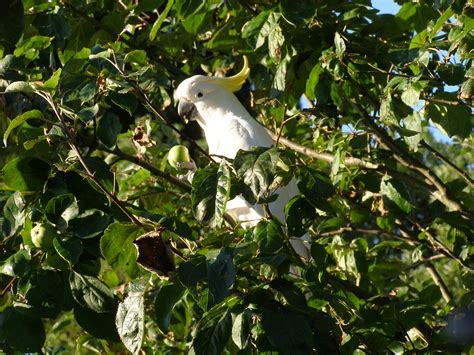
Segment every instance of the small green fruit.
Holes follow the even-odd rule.
[[[178,163],[187,163],[191,161],[188,149],[185,146],[181,145],[174,145],[170,150],[168,154],[168,163],[173,167],[178,169],[180,167],[176,164]]]
[[[58,234],[56,228],[52,224],[48,223],[40,223],[31,229],[31,234],[32,242],[36,247],[46,251],[53,248],[53,240]]]

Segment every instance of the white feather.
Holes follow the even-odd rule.
[[[187,100],[194,103],[201,117],[198,121],[204,131],[210,154],[219,161],[219,157],[226,157],[233,160],[239,150],[250,150],[255,147],[271,147],[274,142],[269,134],[247,111],[232,92],[214,83],[206,82],[206,77],[200,76],[194,76],[180,83],[174,96],[178,100]],[[265,216],[263,209],[260,205],[251,205],[242,196],[238,196],[227,203],[226,212],[240,221],[243,227],[247,228],[254,225]],[[294,178],[289,184],[280,188],[276,192],[278,196],[277,200],[269,204],[269,209],[273,216],[284,222],[285,218],[284,209],[289,200],[299,193]],[[309,246],[309,235],[298,238],[291,238],[290,242],[295,252],[306,259],[310,259]]]

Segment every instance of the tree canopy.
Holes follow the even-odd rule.
[[[300,354],[436,352],[473,352],[474,282],[473,115],[473,2],[464,0],[395,0],[401,6],[397,14],[382,14],[367,0],[257,0],[50,0],[7,0],[0,3],[0,307],[0,349],[6,352],[64,352],[93,350],[104,352],[192,352],[200,354],[273,352]],[[177,114],[172,92],[183,79],[193,75],[231,75],[240,69],[244,55],[249,59],[250,80],[237,95],[254,117],[275,134],[275,147],[239,152],[236,159],[217,162],[207,154],[206,142],[196,123],[185,123]],[[264,218],[254,227],[245,230],[225,214],[226,200],[241,193],[251,201],[265,205],[275,197],[275,188],[295,178],[301,193],[286,204],[286,221]],[[178,144],[187,146],[197,167],[191,183],[166,161],[169,149]],[[289,236],[311,235],[311,261],[301,260],[289,246]]]

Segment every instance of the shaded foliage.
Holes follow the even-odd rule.
[[[79,351],[86,346],[105,352],[191,351],[203,354],[280,351],[286,353],[470,352],[474,343],[474,328],[462,320],[472,318],[474,255],[472,243],[474,214],[472,167],[473,6],[471,1],[396,1],[402,6],[396,15],[380,14],[368,0],[348,1],[145,0],[141,1],[11,0],[0,4],[0,132],[4,141],[0,151],[0,347],[4,352]],[[231,73],[238,68],[244,54],[250,59],[250,84],[239,94],[256,117],[279,137],[279,147],[239,153],[234,161],[210,162],[201,133],[180,120],[173,105],[173,90],[180,81],[194,74]],[[296,178],[301,193],[286,205],[287,221],[264,220],[248,230],[233,225],[224,212],[227,200],[241,193],[250,201],[265,204],[275,199],[274,188]],[[162,241],[163,257],[176,256],[176,272],[163,279],[138,265],[134,240],[152,229]],[[198,168],[191,185],[167,164],[167,153],[173,144],[187,145]],[[289,246],[289,237],[307,232],[312,237],[311,260],[301,261]],[[36,223],[54,224],[55,238],[49,247],[36,248],[30,233]],[[449,137],[449,143],[438,142],[433,136],[433,126]]]

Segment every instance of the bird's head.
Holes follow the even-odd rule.
[[[209,77],[201,75],[196,75],[189,78],[180,83],[175,92],[174,97],[176,102],[178,102],[178,114],[185,119],[190,120],[197,120],[201,117],[205,116],[206,109],[210,107],[215,107],[227,99],[231,98],[236,100],[232,93],[239,90],[247,78],[250,71],[247,58],[244,55],[244,65],[241,71],[236,75],[229,77]]]

